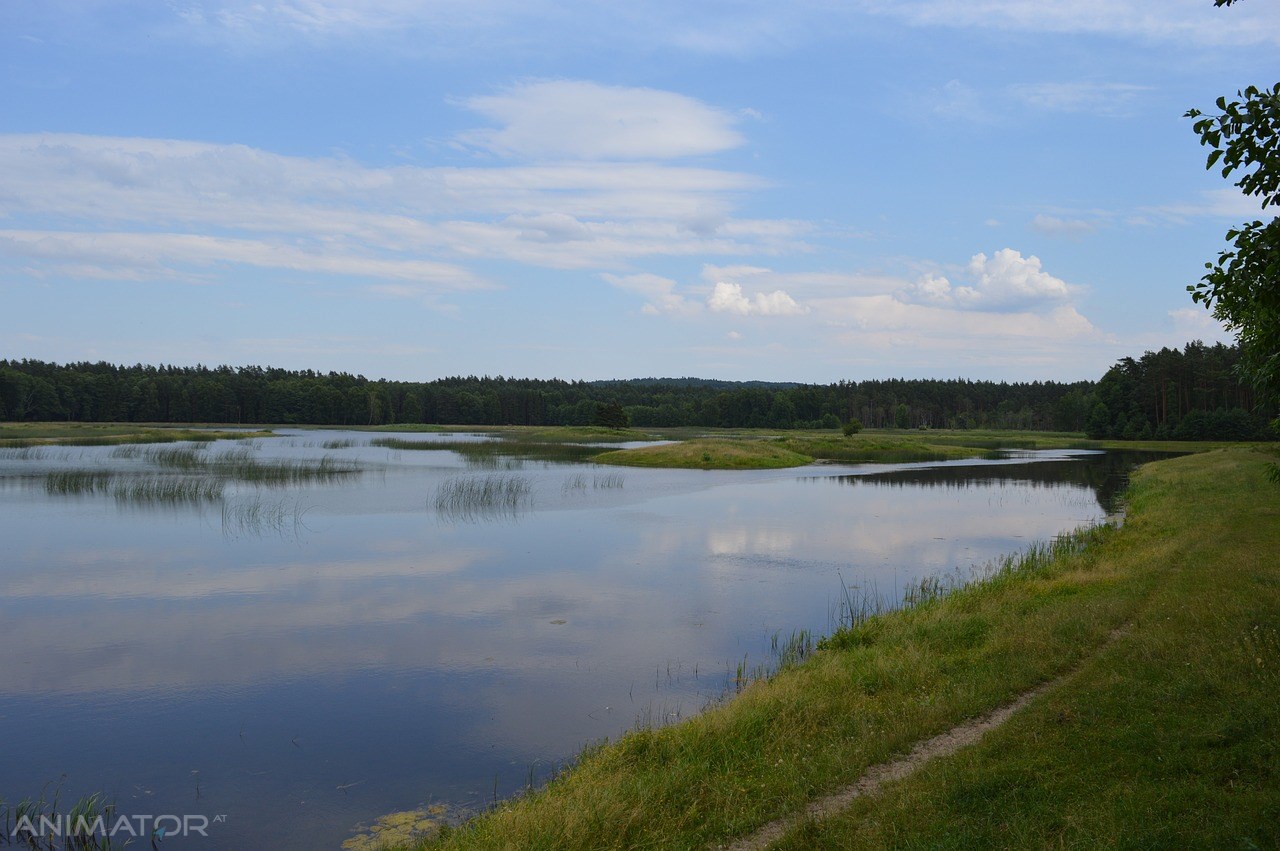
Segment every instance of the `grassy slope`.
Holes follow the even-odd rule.
[[[771,819],[797,812],[807,800],[852,782],[868,767],[1088,660],[1067,686],[1045,697],[983,744],[892,788],[884,800],[857,804],[850,818],[793,832],[792,846],[1054,844],[1063,836],[1080,845],[1105,844],[1120,835],[1162,838],[1157,844],[1182,844],[1252,836],[1265,847],[1276,844],[1279,711],[1275,700],[1280,620],[1280,490],[1264,481],[1262,457],[1244,449],[1170,460],[1139,474],[1128,525],[1118,532],[1096,531],[1088,547],[901,613],[875,618],[835,639],[805,664],[749,688],[728,704],[673,727],[630,734],[584,757],[579,766],[538,793],[510,802],[439,841],[443,847],[582,848],[619,847],[696,848],[746,834]],[[1113,628],[1132,623],[1125,638],[1103,647]]]
[[[879,848],[893,845],[937,848],[1071,846],[1280,848],[1280,488],[1264,483],[1258,463],[1232,451],[1162,463],[1148,472],[1134,498],[1134,522],[1118,542],[1124,559],[1160,579],[1136,611],[1132,629],[1069,682],[969,750],[939,762],[821,826],[806,825],[794,831],[782,847]]]

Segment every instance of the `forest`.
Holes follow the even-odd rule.
[[[1183,350],[1167,349],[1119,362],[1098,381],[1012,383],[955,379],[889,379],[815,384],[717,381],[691,378],[650,378],[591,382],[460,375],[423,382],[392,381],[336,372],[295,371],[268,367],[115,365],[103,362],[58,364],[32,360],[0,360],[0,420],[373,426],[401,424],[497,425],[587,425],[598,423],[603,408],[621,406],[633,427],[836,428],[852,420],[871,428],[1009,429],[1078,432],[1105,438],[1248,439],[1273,436],[1268,422],[1276,413],[1257,409],[1250,389],[1237,378],[1238,348],[1190,343]]]

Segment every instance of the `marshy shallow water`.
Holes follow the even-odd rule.
[[[591,741],[685,717],[732,690],[737,668],[766,664],[779,635],[833,630],[846,597],[896,599],[923,576],[962,570],[1106,516],[1132,457],[1088,452],[1021,452],[1001,461],[886,466],[826,464],[774,472],[604,468],[581,461],[581,450],[557,448],[551,461],[522,446],[509,456],[481,436],[399,435],[414,446],[359,432],[297,431],[272,439],[149,447],[51,447],[0,451],[0,750],[0,799],[10,803],[60,783],[63,800],[104,791],[122,814],[203,814],[213,819],[207,840],[166,839],[163,847],[334,847],[382,814],[442,803],[455,812],[478,809],[545,776]],[[449,447],[421,452],[415,444],[433,440]]]

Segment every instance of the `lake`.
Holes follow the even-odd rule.
[[[9,803],[60,787],[63,802],[100,790],[115,800],[118,813],[209,817],[208,839],[166,838],[162,848],[335,847],[380,815],[436,803],[465,814],[540,781],[591,743],[635,727],[675,722],[732,691],[737,670],[769,664],[771,645],[800,629],[823,635],[838,626],[845,599],[899,600],[907,585],[927,575],[970,570],[1000,555],[1106,517],[1134,459],[1114,452],[1012,452],[1002,460],[890,465],[825,464],[775,471],[656,470],[592,466],[560,448],[554,460],[503,455],[485,435],[398,435],[407,441],[448,441],[449,449],[399,449],[373,444],[386,434],[283,429],[279,438],[206,444],[0,449],[0,798]]]

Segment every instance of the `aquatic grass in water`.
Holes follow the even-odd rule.
[[[584,492],[590,489],[596,490],[607,489],[620,489],[624,487],[625,478],[621,473],[594,474],[589,480],[585,474],[578,473],[567,478],[562,485],[563,493],[578,492]]]
[[[224,483],[220,480],[179,477],[150,476],[146,477],[127,477],[116,482],[112,490],[112,495],[118,503],[154,505],[195,505],[222,500]]]
[[[317,462],[284,460],[260,461],[244,453],[229,453],[213,459],[206,469],[212,474],[239,481],[271,485],[292,485],[310,482],[331,482],[359,474],[361,470],[355,463],[341,461],[325,456]]]
[[[454,521],[472,521],[494,517],[514,517],[522,510],[526,509],[532,504],[532,489],[528,477],[512,475],[491,475],[483,477],[456,477],[445,480],[438,486],[434,499],[435,510],[444,519]]]
[[[52,800],[46,800],[43,790],[39,799],[28,798],[11,805],[0,799],[0,846],[13,846],[41,851],[112,851],[123,847],[136,838],[127,831],[123,842],[112,836],[112,828],[118,821],[117,805],[99,793],[81,798],[66,813],[59,810],[59,789],[55,787]],[[157,847],[157,840],[153,838],[152,847]]]
[[[141,452],[141,456],[151,463],[162,468],[189,471],[204,469],[208,464],[204,453],[208,446],[202,445],[195,446],[168,447],[156,449],[148,449]]]
[[[0,448],[0,459],[7,460],[20,460],[24,461],[37,460],[42,460],[46,457],[46,452],[44,448],[37,446],[25,446],[23,447],[6,447]]]
[[[246,535],[259,536],[267,532],[282,534],[289,532],[298,538],[305,527],[303,520],[306,511],[296,499],[291,505],[287,500],[265,500],[259,494],[248,498],[223,501],[221,511],[222,533],[228,537],[240,537]]]
[[[46,493],[60,495],[73,495],[107,493],[114,477],[110,472],[94,470],[70,470],[49,472],[44,479]]]
[[[168,447],[156,449],[140,449],[136,447],[123,447],[114,451],[111,456],[123,458],[141,458],[163,469],[192,473],[200,473],[221,479],[273,485],[290,485],[308,482],[330,482],[362,472],[354,462],[343,462],[326,455],[318,461],[300,460],[284,460],[260,461],[254,456],[255,446],[249,445],[212,456],[205,451],[205,446]]]

